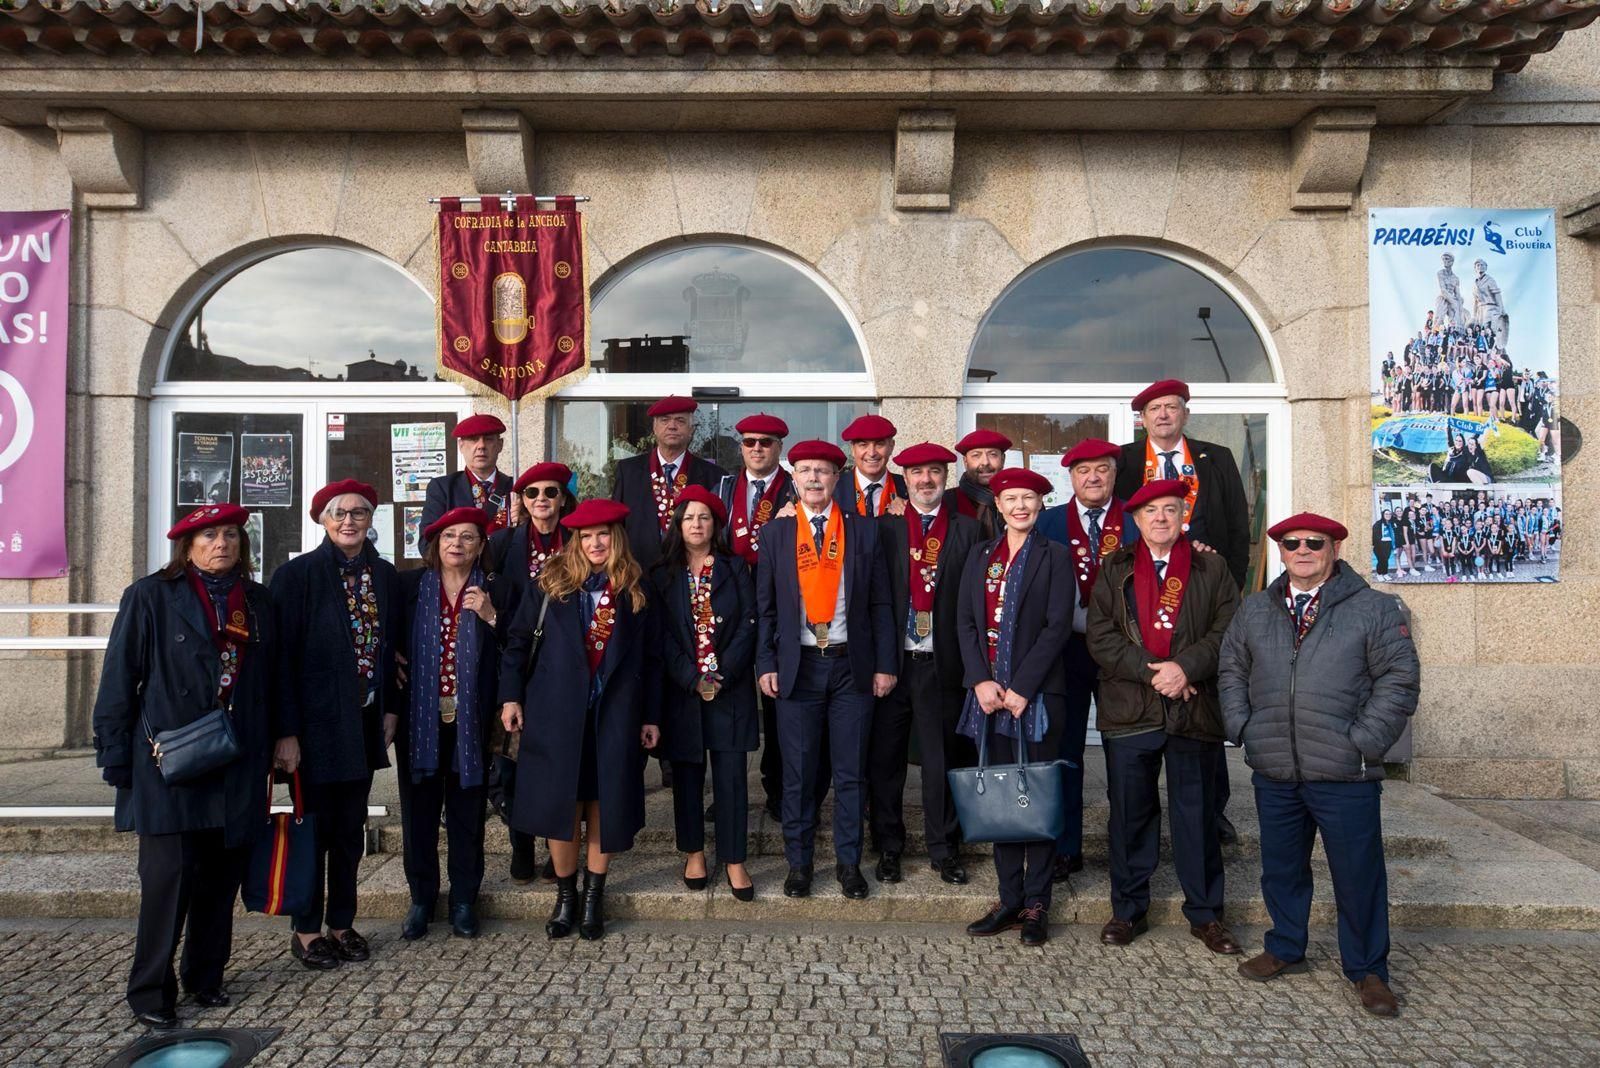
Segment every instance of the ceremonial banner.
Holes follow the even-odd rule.
[[[65,419],[70,231],[69,210],[0,213],[0,578],[56,578],[66,574],[65,505]]]
[[[1369,297],[1371,378],[1371,453],[1373,460],[1372,573],[1382,582],[1551,582],[1557,579],[1562,538],[1556,261],[1552,210],[1389,208],[1369,211]]]
[[[447,376],[515,400],[552,393],[589,372],[588,299],[582,216],[572,198],[557,198],[554,210],[540,210],[533,197],[516,197],[514,211],[503,211],[501,197],[485,198],[482,211],[463,211],[458,198],[441,198],[437,224],[440,277],[438,312],[439,363]]]

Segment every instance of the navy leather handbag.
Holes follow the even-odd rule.
[[[1027,763],[1027,742],[1020,730],[1017,740],[1018,764],[989,764],[988,745],[992,715],[985,715],[979,739],[979,764],[975,767],[948,770],[947,779],[964,839],[973,842],[1016,843],[1056,839],[1065,826],[1064,790],[1066,769],[1075,766],[1063,759],[1040,763]]]
[[[170,786],[186,784],[228,765],[238,759],[242,751],[232,720],[231,699],[227,708],[221,707],[181,727],[156,732],[152,732],[147,718],[141,717],[153,756],[164,782]]]

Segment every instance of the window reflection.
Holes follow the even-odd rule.
[[[437,380],[434,304],[402,269],[369,254],[342,248],[314,248],[288,251],[245,267],[216,290],[183,328],[168,365],[168,381],[392,382]]]
[[[1271,382],[1274,378],[1264,347],[1244,313],[1219,286],[1184,263],[1150,251],[1098,248],[1049,259],[1022,276],[1000,297],[982,324],[970,352],[969,382],[1144,382],[1173,376],[1192,382]]]
[[[591,313],[593,370],[604,373],[655,373],[722,372],[746,373],[865,372],[865,363],[851,325],[837,304],[812,278],[785,257],[761,249],[725,244],[704,244],[662,252],[627,269],[596,296]]]

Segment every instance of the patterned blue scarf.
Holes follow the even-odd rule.
[[[422,576],[411,638],[410,687],[410,766],[414,784],[440,771],[440,731],[438,682],[442,661],[441,578],[438,570],[428,569]],[[457,625],[456,741],[453,766],[464,788],[476,787],[484,782],[480,747],[482,727],[477,706],[476,679],[480,650],[475,614],[463,608]],[[467,587],[485,585],[483,573],[475,567],[467,581]]]
[[[581,617],[585,644],[588,639],[588,630],[592,622],[596,609],[596,600],[608,581],[608,574],[602,570],[597,572],[592,572],[582,585],[581,592]],[[590,708],[596,705],[603,689],[605,670],[605,661],[602,657],[599,668],[591,677],[588,698]],[[618,600],[618,592],[613,589],[612,596],[614,602]],[[613,630],[613,641],[616,634]]]
[[[1023,582],[1029,556],[1034,543],[1034,535],[1031,531],[1010,563],[1006,574],[1002,615],[993,674],[993,680],[1006,689],[1011,679],[1017,615],[1023,593]],[[992,719],[995,732],[1009,737],[1017,737],[1017,720],[1004,710],[985,717],[973,691],[969,689],[957,728],[958,732],[975,741],[979,740],[986,718]],[[1037,696],[1020,718],[1029,742],[1041,742],[1048,726],[1048,718],[1042,699]]]

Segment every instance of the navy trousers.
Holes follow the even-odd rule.
[[[127,1003],[134,1012],[176,1010],[179,976],[174,972],[173,957],[186,930],[180,967],[183,986],[191,992],[220,991],[231,952],[233,908],[248,859],[249,848],[225,848],[222,829],[139,836],[138,869],[141,890],[135,947],[127,989]]]
[[[841,864],[860,864],[866,793],[862,773],[866,762],[874,701],[873,694],[857,692],[846,655],[823,657],[813,648],[805,647],[791,694],[777,701],[777,723],[783,763],[782,819],[786,860],[791,867],[811,866],[821,799],[816,777],[826,743],[835,795],[833,829],[836,860]]]
[[[762,694],[757,694],[762,716],[761,737],[760,776],[769,807],[777,807],[781,814],[784,778],[780,736],[777,724],[777,701]],[[831,781],[831,769],[829,762],[826,725],[824,725],[817,779],[814,784],[820,804],[826,797]]]
[[[1276,781],[1255,773],[1252,778],[1261,825],[1262,891],[1273,924],[1265,939],[1265,949],[1281,960],[1293,962],[1304,958],[1314,881],[1310,864],[1314,836],[1321,834],[1333,882],[1341,960],[1346,977],[1355,983],[1370,974],[1389,981],[1388,954],[1390,946],[1386,873],[1380,817],[1381,782],[1310,782]]]
[[[487,798],[485,786],[464,787],[452,767],[455,729],[440,725],[440,771],[413,783],[408,758],[409,738],[400,738],[396,746],[397,782],[401,804],[404,869],[413,904],[434,912],[440,889],[439,836],[441,815],[445,824],[450,905],[475,904],[485,872],[484,842]]]
[[[1064,721],[1058,736],[1058,757],[1073,763],[1063,778],[1065,827],[1055,844],[1056,855],[1062,857],[1081,856],[1083,832],[1083,763],[1090,706],[1098,681],[1098,666],[1088,652],[1084,634],[1074,632],[1064,652],[1067,684]]]
[[[748,811],[748,754],[742,751],[711,751],[707,754],[712,781],[715,812],[716,858],[721,863],[744,863],[747,857]],[[675,761],[673,765],[673,802],[676,845],[681,853],[703,852],[706,840],[703,798],[708,763]]]
[[[964,755],[967,747],[954,730],[961,711],[964,691],[942,685],[934,662],[903,653],[900,672],[894,691],[876,703],[870,732],[868,775],[870,827],[873,843],[878,852],[902,853],[907,848],[903,798],[908,769],[910,740],[915,732],[921,761],[921,791],[926,849],[931,859],[938,860],[954,856],[958,850],[960,830],[948,789],[947,773],[950,754]]]
[[[1168,811],[1174,867],[1185,896],[1183,912],[1193,927],[1221,919],[1224,888],[1223,864],[1216,824],[1215,799],[1216,766],[1222,759],[1222,744],[1166,735],[1164,730],[1104,739],[1110,809],[1110,866],[1113,915],[1132,922],[1146,915],[1150,900],[1149,882],[1159,858],[1161,806],[1158,787],[1163,765],[1166,771]]]

